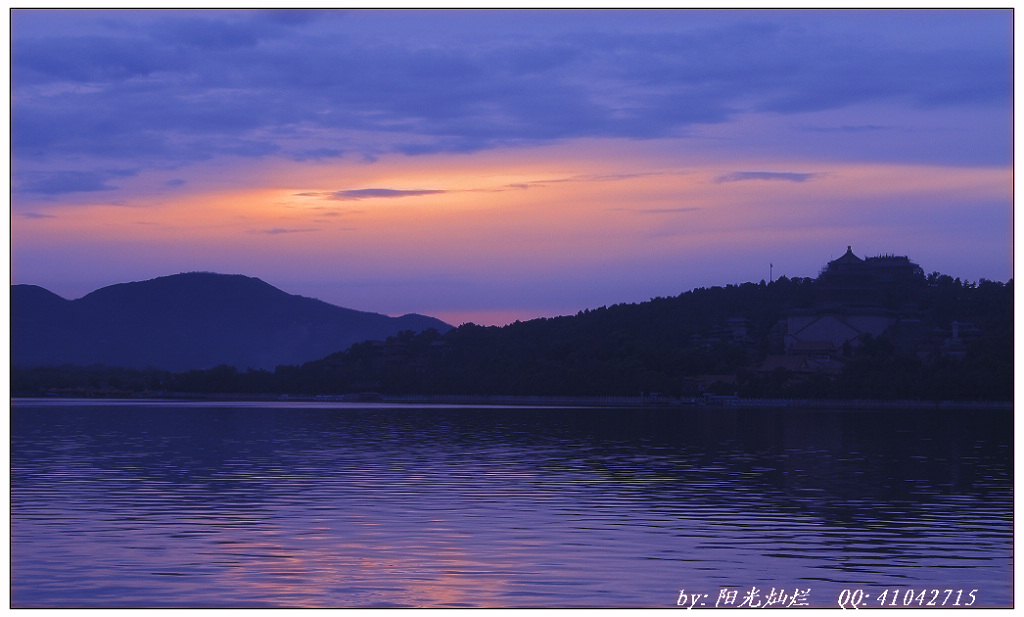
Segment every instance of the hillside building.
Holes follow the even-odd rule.
[[[787,317],[784,347],[787,354],[808,355],[821,358],[833,356],[846,345],[856,346],[858,340],[865,335],[879,336],[892,326],[903,316],[908,316],[916,311],[908,302],[909,292],[915,284],[925,282],[923,270],[906,256],[885,255],[863,259],[856,256],[849,245],[847,252],[839,258],[829,262],[818,276],[818,293],[812,308],[791,311]]]
[[[885,255],[861,259],[852,252],[852,247],[848,247],[847,252],[839,258],[829,262],[818,275],[818,295],[815,308],[828,308],[832,307],[853,308],[863,307],[901,309],[909,297],[908,290],[917,283],[923,283],[925,279],[923,269],[905,256]]]
[[[817,278],[818,289],[813,305],[809,308],[791,310],[778,328],[783,334],[783,348],[785,356],[801,358],[800,365],[804,371],[840,372],[844,358],[867,335],[877,338],[902,319],[916,317],[916,309],[909,301],[912,286],[925,281],[923,270],[904,256],[885,255],[860,259],[849,246],[847,252],[824,267]],[[770,357],[761,370],[793,362]]]

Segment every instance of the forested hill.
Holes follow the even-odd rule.
[[[346,391],[372,390],[389,393],[440,393],[562,395],[633,395],[656,392],[675,397],[692,397],[708,390],[750,396],[978,399],[1009,399],[1012,395],[1012,285],[986,281],[968,285],[947,276],[934,275],[912,288],[913,309],[901,299],[903,320],[878,337],[866,335],[835,351],[832,364],[819,368],[770,361],[797,359],[785,351],[785,317],[792,309],[814,311],[820,282],[808,278],[781,279],[770,284],[747,284],[695,289],[674,297],[583,311],[574,316],[518,322],[501,328],[464,325],[444,335],[405,333],[383,344],[367,342],[281,375],[289,390]],[[971,340],[949,346],[953,323],[971,324]],[[730,324],[746,325],[739,334]]]
[[[206,369],[222,364],[271,369],[278,365],[309,361],[370,338],[383,338],[402,331],[432,328],[445,332],[451,327],[438,319],[414,314],[397,317],[339,307],[315,299],[289,294],[255,277],[204,272],[191,272],[105,287],[76,300],[66,300],[42,288],[29,285],[11,286],[11,365],[21,368],[45,365],[89,365],[97,363],[125,367],[156,367],[168,370]]]
[[[442,334],[436,331],[404,332],[384,340],[364,341],[316,361],[264,370],[238,371],[229,367],[161,376],[120,373],[116,385],[184,392],[335,394],[370,392],[386,394],[563,395],[634,395],[653,393],[685,399],[710,393],[757,397],[856,398],[971,400],[1012,400],[1013,387],[1013,284],[982,280],[971,284],[936,273],[900,281],[893,294],[875,294],[864,307],[824,302],[836,288],[825,278],[781,278],[777,281],[694,289],[677,296],[582,311],[575,315],[488,327],[466,324]],[[878,334],[860,333],[825,353],[820,347],[809,352],[793,342],[794,315],[836,328],[868,315],[891,324]],[[43,388],[46,382],[24,373],[20,380],[21,391]]]

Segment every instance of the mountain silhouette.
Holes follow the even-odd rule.
[[[174,371],[210,368],[224,363],[239,368],[270,369],[283,364],[300,364],[346,348],[360,341],[385,338],[402,331],[451,330],[451,326],[437,319],[415,314],[394,317],[344,308],[315,299],[289,294],[251,276],[193,272],[104,287],[76,300],[67,300],[36,285],[12,285],[11,290],[12,365],[20,367],[67,364],[157,368]]]

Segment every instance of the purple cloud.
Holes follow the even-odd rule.
[[[378,198],[395,198],[410,197],[444,193],[449,192],[444,190],[403,190],[380,188],[370,188],[366,189],[344,190],[331,193],[331,199],[338,200],[356,200]]]
[[[269,228],[271,229],[255,230],[251,230],[250,233],[257,234],[276,235],[296,233],[302,233],[320,231],[319,229],[315,228]]]
[[[33,174],[27,178],[18,186],[18,191],[46,195],[56,195],[81,192],[112,191],[117,188],[106,183],[107,174],[94,172],[65,170],[46,173]]]
[[[25,174],[32,169],[60,169],[61,161],[80,161],[97,171],[129,163],[144,169],[168,169],[224,157],[283,158],[298,161],[331,159],[346,154],[371,162],[386,154],[471,153],[493,148],[552,143],[574,138],[685,139],[702,125],[728,123],[749,112],[788,115],[869,105],[885,108],[887,124],[904,131],[919,111],[952,110],[969,126],[986,130],[946,131],[929,143],[907,139],[896,149],[880,129],[875,140],[862,127],[876,128],[876,119],[820,126],[821,138],[803,137],[779,146],[802,154],[973,164],[1006,164],[1010,159],[1009,119],[1012,96],[1012,11],[806,12],[709,11],[560,12],[254,11],[18,11],[12,12],[12,153],[20,162],[14,184],[36,194],[55,194]],[[83,190],[112,190],[102,180]],[[850,153],[854,131],[862,135]],[[827,130],[846,138],[825,138]]]
[[[701,207],[679,207],[677,208],[650,208],[646,209],[630,208],[616,208],[613,210],[632,212],[639,214],[657,214],[671,214],[688,213],[703,210]]]
[[[774,172],[763,172],[749,171],[747,172],[734,172],[722,175],[715,178],[716,183],[734,182],[755,180],[762,181],[783,181],[801,183],[819,177],[824,174],[816,173]]]

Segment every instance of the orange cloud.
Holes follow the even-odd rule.
[[[608,144],[575,142],[541,148],[381,159],[373,164],[343,160],[211,169],[206,179],[137,201],[134,207],[86,204],[36,211],[37,216],[12,219],[15,258],[21,245],[74,247],[75,252],[105,253],[109,260],[150,264],[150,276],[191,269],[230,271],[283,280],[310,278],[304,272],[335,272],[340,289],[353,277],[365,281],[367,299],[372,281],[445,279],[521,289],[521,309],[475,304],[449,289],[446,302],[410,296],[402,305],[391,299],[386,306],[355,306],[395,314],[403,312],[488,315],[509,320],[517,309],[544,312],[541,300],[527,297],[531,279],[598,280],[602,272],[621,277],[629,267],[670,269],[753,251],[757,246],[814,245],[814,253],[834,244],[858,243],[858,238],[881,238],[892,228],[894,245],[881,250],[908,250],[898,242],[910,228],[923,238],[930,215],[970,216],[969,205],[980,200],[1010,203],[1012,173],[1007,169],[767,160],[709,161],[684,153],[653,169],[645,155],[665,147],[660,143]],[[630,277],[637,280],[666,274],[644,271]],[[666,292],[652,279],[650,296]]]

